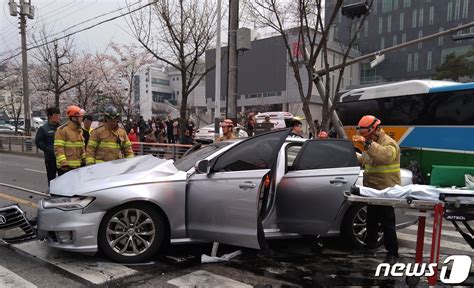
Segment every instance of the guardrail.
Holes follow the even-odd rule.
[[[171,159],[175,160],[181,158],[182,156],[193,145],[174,144],[158,143],[154,143],[132,142],[132,148],[136,156],[137,155],[153,155],[156,157],[166,159]],[[34,154],[42,155],[44,153],[35,145],[33,137],[25,136],[0,135],[0,151],[17,152],[17,153]]]

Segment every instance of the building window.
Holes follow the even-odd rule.
[[[423,26],[424,10],[425,9],[421,8],[419,10],[419,17],[418,15],[419,21],[419,27],[422,27]]]
[[[461,0],[456,0],[455,5],[454,19],[457,20],[461,19],[460,18],[460,12]]]
[[[382,34],[383,28],[383,17],[379,17],[378,33],[381,34]]]
[[[429,11],[429,25],[433,25],[434,21],[434,6],[430,6]]]
[[[394,0],[393,3],[393,8],[394,10],[398,10],[398,1],[400,0]]]
[[[452,2],[449,2],[447,8],[447,21],[451,21],[452,19]]]
[[[418,33],[418,38],[422,38],[423,36],[423,30],[419,30]],[[418,45],[418,49],[422,49],[422,44],[423,46],[422,42],[419,42]]]
[[[402,11],[400,14],[400,31],[403,31],[404,29],[404,14]]]
[[[385,47],[385,41],[384,37],[381,37],[381,49],[382,51]]]
[[[413,66],[413,71],[418,71],[418,52],[416,52],[414,53]]]
[[[377,14],[377,10],[378,0],[374,0],[372,9],[374,14]]]
[[[392,15],[388,15],[387,20],[387,32],[391,33],[389,32],[391,32],[392,20]]]
[[[432,51],[428,51],[427,56],[427,69],[429,72],[432,68]]]
[[[406,41],[406,33],[403,33],[402,36],[402,42],[400,43],[405,43]],[[406,48],[402,48],[402,51],[406,51]]]
[[[407,65],[407,72],[411,72],[412,68],[412,54],[410,53],[408,54]]]
[[[469,10],[468,11],[469,0],[464,0],[462,14],[462,18],[464,19],[468,18],[468,14]]]
[[[393,35],[393,46],[397,45],[397,35]]]
[[[474,33],[474,27],[470,27],[469,33]],[[470,38],[472,39],[469,39],[469,41],[474,41],[474,38]]]
[[[404,8],[407,8],[411,6],[411,0],[404,0]]]
[[[391,0],[383,0],[382,5],[382,11],[383,13],[387,12],[390,12],[392,9],[393,1]]]
[[[364,37],[368,37],[368,21],[365,21],[364,24]]]
[[[439,46],[443,46],[443,43],[444,37],[442,36],[438,38],[438,44]],[[445,30],[443,29],[445,28],[441,27],[439,28],[439,32],[441,32]]]
[[[413,10],[412,19],[412,28],[416,28],[417,22],[417,10]]]
[[[170,84],[170,80],[155,78],[151,78],[151,84],[162,85],[169,86]]]

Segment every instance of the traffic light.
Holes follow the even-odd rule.
[[[360,2],[358,3],[357,3],[346,5],[341,8],[341,12],[344,16],[349,18],[352,19],[356,17],[359,18],[363,15],[369,13],[369,7],[367,3],[368,2]]]

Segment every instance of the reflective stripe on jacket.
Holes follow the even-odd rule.
[[[69,166],[69,168],[77,168],[81,166],[81,163],[85,162],[84,139],[82,133],[82,128],[78,125],[72,121],[68,121],[67,123],[61,126],[56,130],[54,140],[54,150],[56,158],[56,164],[58,168],[65,166]]]
[[[115,130],[111,130],[105,125],[95,128],[91,133],[87,147],[86,156],[86,162],[88,166],[97,163],[102,163],[102,162],[125,158],[130,158],[134,156],[130,141],[126,132],[123,128],[119,127]]]
[[[400,169],[400,149],[396,141],[390,137],[382,130],[377,141],[373,141],[369,148],[363,154],[362,158],[364,169],[363,184],[364,186],[381,190],[390,187],[401,184]]]

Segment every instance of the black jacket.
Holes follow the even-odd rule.
[[[38,129],[35,139],[35,144],[38,148],[44,152],[45,160],[55,160],[54,147],[54,138],[56,130],[59,126],[60,125],[54,125],[48,122],[44,124]]]

